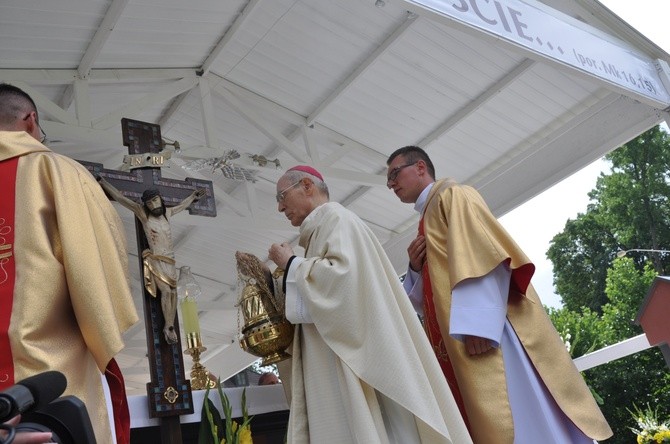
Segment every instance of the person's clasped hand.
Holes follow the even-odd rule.
[[[409,244],[407,251],[409,256],[410,264],[411,269],[416,272],[420,272],[422,269],[426,259],[426,245],[425,238],[423,235],[419,235]]]
[[[295,255],[293,250],[289,243],[283,242],[282,244],[277,243],[271,244],[268,254],[270,259],[279,267],[285,270],[287,264],[291,257]]]
[[[471,356],[482,354],[492,349],[493,347],[489,339],[476,336],[465,335],[464,339],[464,343],[467,351]]]

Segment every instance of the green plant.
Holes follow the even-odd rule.
[[[232,419],[232,408],[229,399],[223,391],[220,380],[218,380],[216,386],[221,402],[223,409],[223,417],[209,397],[210,388],[208,386],[204,399],[201,416],[201,424],[199,432],[199,444],[253,444],[250,426],[251,417],[249,417],[246,405],[246,389],[243,390],[241,402],[242,413],[243,413],[241,425]]]

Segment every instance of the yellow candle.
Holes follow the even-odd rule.
[[[197,304],[195,299],[191,297],[184,297],[180,303],[181,307],[183,325],[185,334],[191,333],[195,333],[200,334],[200,328],[199,324]]]

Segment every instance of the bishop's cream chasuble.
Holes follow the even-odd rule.
[[[288,436],[288,443],[405,443],[385,416],[398,413],[413,422],[406,428],[415,428],[420,442],[433,444],[442,443],[463,444],[471,440],[417,317],[391,264],[376,237],[358,217],[337,203],[327,203],[314,210],[303,222],[300,228],[300,244],[305,250],[305,258],[295,268],[297,291],[303,298],[313,322],[297,325],[292,348],[291,406]]]

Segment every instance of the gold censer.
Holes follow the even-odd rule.
[[[241,291],[238,303],[238,325],[240,312],[243,319],[243,324],[240,329],[240,345],[246,352],[262,358],[262,366],[273,364],[290,357],[286,350],[293,340],[294,325],[286,320],[284,309],[284,295],[282,289],[283,270],[277,269],[271,275],[256,256],[246,253],[237,252],[236,255]]]

